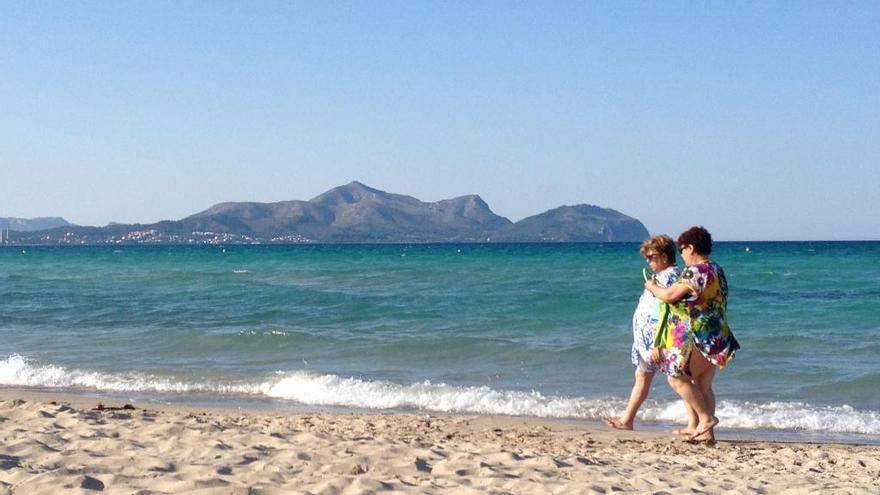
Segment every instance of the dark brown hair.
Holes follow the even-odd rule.
[[[681,233],[678,239],[679,248],[688,245],[692,245],[696,253],[706,256],[711,254],[712,246],[712,238],[710,233],[703,226],[694,226]]]

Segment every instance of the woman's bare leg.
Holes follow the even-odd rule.
[[[634,419],[640,407],[646,399],[649,393],[652,380],[654,376],[654,372],[647,372],[636,369],[635,374],[635,379],[627,407],[623,414],[618,421],[627,429],[632,429]]]
[[[682,376],[684,377],[668,377],[668,382],[675,392],[680,396],[687,406],[693,409],[697,415],[698,421],[696,433],[706,429],[710,430],[705,433],[711,438],[713,438],[711,429],[712,419],[707,410],[705,404],[705,400],[699,388],[692,382],[690,377]]]
[[[698,416],[695,410],[686,402],[683,403],[685,407],[687,416],[687,426],[684,428],[679,428],[672,431],[678,435],[691,435],[697,431],[697,427],[699,422]]]
[[[692,353],[691,362],[692,369],[696,369],[700,372],[694,375],[694,383],[701,391],[705,399],[707,409],[713,418],[715,417],[716,407],[716,402],[714,392],[712,387],[716,368],[698,351]]]
[[[698,410],[694,410],[697,414],[697,426],[695,432],[695,439],[702,441],[714,441],[714,433],[713,429],[718,421],[715,415],[715,400],[714,393],[712,389],[712,381],[714,377],[715,368],[702,354],[698,349],[694,349],[689,358],[689,369],[691,373],[691,383],[693,387],[698,393],[702,400],[702,405],[705,409],[705,416]]]

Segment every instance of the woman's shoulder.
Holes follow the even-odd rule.
[[[724,276],[724,270],[718,263],[713,260],[710,260],[703,263],[700,263],[694,266],[698,267],[699,272],[712,279],[719,278]]]
[[[682,272],[678,281],[693,288],[697,293],[702,292],[702,290],[713,277],[713,271],[708,262],[706,263],[698,263],[686,266]]]
[[[715,261],[710,260],[708,261],[702,262],[689,265],[685,268],[683,273],[690,273],[694,276],[701,275],[711,275],[717,273],[723,273],[723,269]]]
[[[663,286],[668,286],[678,280],[682,271],[676,266],[671,266],[658,273],[658,280]]]
[[[710,260],[707,264],[711,266],[711,270],[714,272],[719,273],[724,273],[724,271],[720,264],[719,264],[713,260]]]
[[[708,270],[706,265],[701,263],[697,263],[699,264],[688,265],[684,267],[680,274],[682,279],[686,280],[698,277],[701,273],[706,273]]]

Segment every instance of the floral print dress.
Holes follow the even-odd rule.
[[[652,362],[650,356],[662,315],[661,311],[663,303],[647,290],[644,290],[640,298],[632,320],[633,345],[631,354],[632,362],[640,370],[644,372],[655,372],[659,369],[658,365]],[[680,269],[673,265],[655,274],[655,279],[662,287],[668,287],[678,279],[680,274]]]
[[[658,333],[655,343],[660,348],[661,354],[660,370],[665,374],[671,376],[689,376],[688,365],[690,354],[695,346],[714,366],[724,367],[740,347],[729,328],[726,315],[728,289],[726,277],[721,266],[712,261],[689,266],[683,271],[676,284],[684,284],[692,290],[691,295],[674,304],[670,304],[660,310],[666,313],[665,324]]]

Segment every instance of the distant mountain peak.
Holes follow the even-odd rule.
[[[382,197],[399,196],[375,189],[357,181],[354,181],[348,184],[336,187],[311,199],[310,202],[321,205],[350,204],[366,200],[370,200]],[[414,198],[405,197],[413,201]]]
[[[294,200],[271,203],[247,202],[223,202],[178,221],[165,221],[150,225],[114,225],[106,227],[75,227],[68,231],[56,231],[57,238],[42,236],[22,237],[22,242],[46,243],[201,242],[275,242],[484,242],[488,239],[499,242],[599,242],[640,241],[648,237],[647,229],[637,220],[614,210],[587,204],[565,205],[514,223],[494,213],[480,195],[473,194],[432,202],[424,202],[411,196],[385,192],[355,181],[329,190],[308,201]]]
[[[496,240],[511,240],[525,238],[546,242],[631,242],[644,240],[650,236],[647,230],[641,222],[618,211],[589,204],[579,204],[577,205],[564,205],[521,220],[496,236]]]

